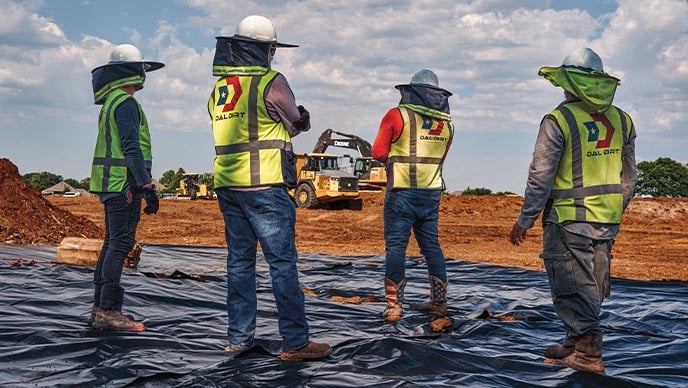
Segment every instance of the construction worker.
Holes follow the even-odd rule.
[[[624,211],[632,197],[637,177],[635,158],[635,129],[629,115],[612,104],[619,79],[604,72],[602,59],[590,48],[581,48],[574,51],[564,59],[561,67],[542,67],[538,73],[554,85],[564,89],[565,100],[542,119],[535,147],[521,213],[510,234],[511,243],[518,246],[526,239],[526,231],[533,226],[538,216],[543,212],[543,251],[541,255],[548,275],[554,309],[565,326],[566,336],[561,346],[554,345],[547,348],[545,363],[569,367],[584,371],[604,373],[600,319],[601,307],[604,298],[610,295],[610,269],[611,251]]]
[[[90,191],[99,194],[105,213],[105,238],[94,273],[94,302],[90,321],[92,328],[106,330],[145,331],[145,325],[122,313],[124,293],[120,280],[125,259],[134,246],[137,227],[140,217],[142,197],[146,202],[145,214],[155,214],[158,210],[158,198],[152,185],[151,169],[152,165],[151,139],[145,114],[133,94],[142,89],[147,73],[164,67],[163,63],[144,60],[138,48],[129,44],[122,44],[115,47],[111,53],[109,63],[95,68],[92,72],[92,82],[95,104],[102,105],[99,117],[97,138],[90,181]]]
[[[387,190],[384,206],[384,236],[386,244],[386,262],[384,285],[385,289],[386,307],[383,313],[383,320],[391,323],[399,321],[403,313],[404,289],[407,282],[405,274],[405,258],[411,230],[414,234],[428,267],[430,286],[430,302],[412,305],[412,309],[428,312],[436,316],[445,316],[447,309],[447,283],[445,259],[438,240],[438,211],[442,192],[445,188],[442,173],[442,167],[453,138],[454,129],[451,120],[448,99],[453,93],[439,87],[437,76],[431,70],[423,69],[414,74],[409,84],[395,86],[401,92],[401,100],[397,107],[390,109],[383,118],[372,148],[373,158],[386,164],[387,178]]]
[[[263,16],[253,15],[242,19],[232,37],[218,37],[213,65],[213,75],[219,77],[212,91],[208,104],[215,142],[214,185],[224,219],[228,250],[227,261],[227,302],[229,343],[225,349],[235,355],[253,346],[256,326],[256,265],[257,243],[261,245],[263,255],[270,268],[273,292],[276,301],[280,334],[283,338],[281,360],[295,361],[327,357],[331,352],[331,346],[310,341],[302,290],[300,286],[296,264],[298,258],[295,243],[295,206],[287,193],[296,183],[295,156],[292,150],[291,137],[310,129],[309,112],[302,106],[297,106],[291,89],[284,75],[270,68],[277,47],[298,47],[293,45],[278,42],[275,29],[271,21]]]

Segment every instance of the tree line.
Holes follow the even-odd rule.
[[[39,191],[44,190],[61,182],[65,182],[75,189],[80,189],[89,190],[90,182],[90,177],[86,177],[80,181],[72,178],[68,178],[49,172],[45,171],[43,172],[33,172],[22,175],[22,179],[31,187]],[[165,171],[158,182],[166,187],[158,191],[162,193],[175,193],[176,189],[180,187],[179,183],[186,172],[181,166],[177,171],[171,170]],[[213,187],[213,173],[204,173],[199,175],[198,180],[200,184],[206,184],[209,189]]]
[[[635,190],[635,196],[670,197],[688,197],[688,164],[683,164],[668,158],[659,158],[654,161],[643,161],[638,163],[638,180]],[[30,186],[40,191],[63,181],[76,189],[89,190],[90,176],[79,181],[72,178],[64,178],[58,175],[45,171],[24,174],[22,178]],[[181,166],[177,171],[171,170],[165,171],[158,181],[166,187],[159,192],[168,193],[174,193],[186,172]],[[515,194],[511,192],[494,192],[487,188],[468,188],[462,192],[462,195],[500,195]],[[204,173],[199,175],[199,183],[206,184],[209,188],[213,188],[213,173]]]
[[[669,158],[659,158],[654,161],[642,161],[637,164],[638,172],[638,179],[634,193],[635,196],[667,197],[688,197],[688,164],[682,164]],[[510,192],[500,192],[494,193],[488,188],[468,188],[462,192],[462,195],[471,195],[475,196],[486,195],[497,195],[514,194]]]

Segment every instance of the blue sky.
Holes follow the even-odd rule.
[[[253,13],[271,18],[281,41],[301,45],[296,49],[279,49],[272,67],[286,75],[298,101],[311,111],[312,130],[293,139],[297,152],[310,152],[319,134],[327,128],[360,136],[372,142],[383,114],[398,103],[399,95],[394,85],[407,82],[415,71],[428,67],[438,74],[441,86],[453,92],[450,103],[457,131],[445,168],[445,181],[450,191],[476,186],[522,194],[539,122],[563,97],[562,91],[536,75],[541,66],[557,66],[568,53],[577,47],[591,47],[601,55],[606,71],[622,79],[614,102],[633,116],[637,131],[637,156],[640,161],[666,157],[688,162],[688,0],[602,0],[598,1],[494,0],[338,1],[312,0],[292,1],[128,0],[18,1],[0,0],[0,157],[9,158],[23,173],[47,171],[79,180],[89,176],[99,109],[92,101],[90,70],[106,62],[113,46],[124,42],[137,45],[147,59],[163,61],[168,66],[148,76],[144,90],[135,95],[143,106],[152,129],[155,177],[182,166],[186,171],[211,172],[214,152],[206,101],[214,82],[210,69],[217,35],[233,35],[237,22]],[[332,152],[343,154],[351,150],[331,148]]]

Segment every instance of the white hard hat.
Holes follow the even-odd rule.
[[[602,61],[598,54],[589,48],[580,48],[575,50],[565,57],[562,63],[563,66],[571,66],[583,68],[602,73],[604,72]]]
[[[438,79],[435,73],[428,69],[422,69],[414,74],[411,79],[410,84],[423,84],[430,85],[435,87],[439,87],[438,84]]]
[[[277,35],[273,24],[268,18],[258,15],[251,15],[241,20],[236,29],[234,38],[238,39],[270,44],[277,47],[298,47],[297,45],[282,43],[277,41]]]
[[[150,61],[145,61],[139,49],[133,45],[129,44],[120,44],[113,49],[110,55],[110,60],[109,64],[113,64],[137,62],[143,62],[145,71],[152,71],[160,69],[165,65],[160,62]]]

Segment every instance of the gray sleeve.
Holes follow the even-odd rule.
[[[298,135],[301,131],[296,130],[293,126],[294,122],[300,119],[300,113],[296,104],[294,95],[285,77],[280,73],[272,81],[266,92],[265,100],[268,112],[275,121],[283,122],[292,137]]]
[[[635,146],[636,132],[633,124],[630,120],[628,128],[628,137],[624,143],[622,154],[623,169],[622,170],[622,191],[624,199],[624,210],[628,206],[633,196],[638,174],[635,156]]]
[[[555,120],[549,117],[545,117],[541,123],[533,154],[533,158],[529,168],[529,173],[525,192],[524,201],[518,221],[519,226],[527,229],[532,227],[538,217],[545,207],[550,195],[557,172],[559,163],[564,147],[564,138],[563,133]]]

